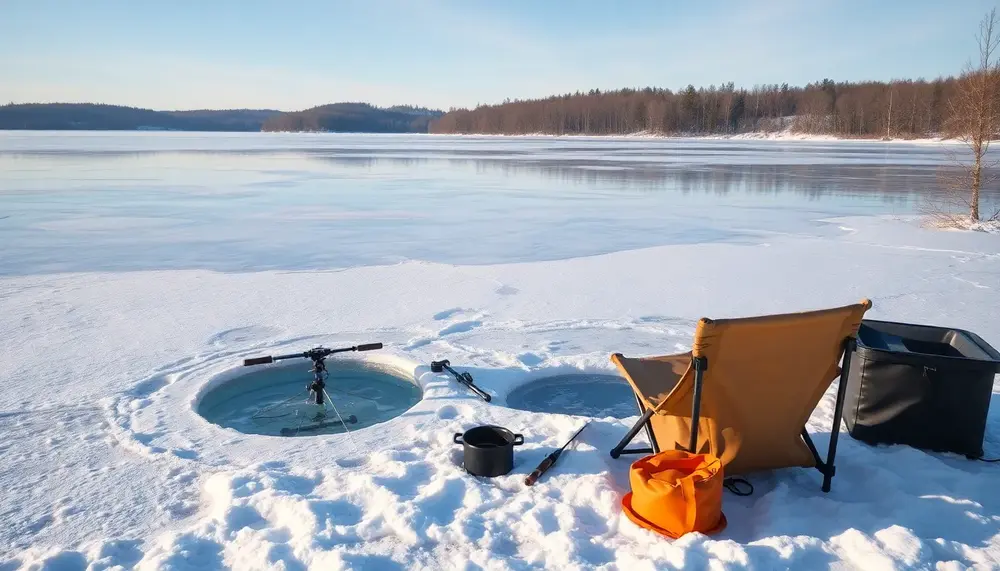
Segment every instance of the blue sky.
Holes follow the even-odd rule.
[[[658,86],[676,89],[686,85],[778,83],[802,84],[827,77],[840,80],[934,77],[956,73],[975,52],[973,36],[979,20],[997,2],[974,0],[669,0],[601,1],[291,0],[267,2],[252,0],[0,0],[0,101],[104,102],[162,109],[227,108],[273,108],[295,110],[331,102],[364,100],[380,105],[405,103],[445,108],[598,88]]]

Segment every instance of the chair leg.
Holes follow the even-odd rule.
[[[807,429],[803,428],[801,435],[812,455],[820,472],[825,472],[825,465],[809,434]]]
[[[617,445],[611,450],[610,454],[612,458],[618,458],[623,452],[626,447],[649,420],[654,413],[653,409],[647,409],[640,418]]]
[[[699,426],[703,379],[704,373],[707,368],[707,359],[703,357],[695,357],[693,360],[695,371],[694,390],[691,419],[691,434],[689,444],[688,451],[692,453],[696,453],[698,441],[698,430]]]
[[[843,412],[844,401],[846,393],[847,378],[850,371],[851,357],[856,348],[856,340],[852,338],[846,341],[840,378],[838,384],[838,390],[827,457],[822,488],[823,493],[828,493],[831,488],[832,479],[835,473],[835,468],[834,464]]]
[[[647,420],[644,424],[645,430],[652,454],[656,454],[661,452],[654,434],[651,423]],[[646,408],[640,396],[637,393],[635,396],[639,410],[644,413]]]

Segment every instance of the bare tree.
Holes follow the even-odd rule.
[[[892,90],[893,86],[892,81],[890,81],[889,88],[889,96],[888,111],[887,124],[886,135],[884,140],[888,141],[891,140],[891,133],[892,111],[892,98],[893,92]]]
[[[972,150],[972,164],[961,163],[968,175],[963,185],[971,192],[968,202],[971,221],[977,223],[980,219],[979,203],[981,186],[985,183],[983,169],[995,167],[996,163],[984,164],[984,158],[989,148],[991,140],[1000,129],[1000,107],[997,102],[1000,77],[1000,54],[1000,32],[996,29],[998,24],[996,9],[992,9],[981,21],[976,38],[978,49],[978,62],[968,64],[959,79],[955,96],[951,100],[950,130]]]

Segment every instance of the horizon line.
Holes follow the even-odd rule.
[[[679,93],[691,86],[700,91],[733,83],[735,91],[743,91],[752,92],[753,89],[787,85],[791,89],[805,89],[811,85],[815,85],[831,78],[823,78],[803,84],[792,85],[787,82],[775,83],[755,83],[751,88],[743,85],[737,87],[733,82],[695,86],[692,82],[675,89],[649,85],[641,87],[620,87],[612,89],[589,88],[540,96],[517,98],[506,97],[498,102],[487,103],[477,102],[475,106],[453,106],[446,108],[434,107],[411,103],[397,104],[382,106],[365,101],[338,101],[320,104],[300,109],[290,110],[275,108],[227,107],[212,108],[208,107],[161,109],[124,104],[87,101],[27,101],[2,103],[0,107],[35,105],[93,105],[119,107],[168,113],[175,112],[220,111],[272,111],[280,113],[297,113],[329,105],[346,104],[363,104],[383,110],[395,107],[410,107],[445,113],[462,110],[472,110],[484,106],[497,106],[515,102],[539,101],[552,98],[579,95],[586,95],[593,91],[597,91],[602,94],[619,92],[629,90],[640,92],[649,89]],[[894,78],[887,80],[876,79],[832,81],[837,85],[850,84],[857,85],[869,83],[879,83],[891,86],[897,83],[930,83],[953,80],[961,76],[964,72],[957,74],[939,75],[930,80],[924,77],[910,78]]]

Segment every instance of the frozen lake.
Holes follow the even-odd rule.
[[[0,240],[5,246],[1,275],[103,270],[188,269],[251,271],[270,269],[316,269],[392,263],[412,259],[457,264],[484,264],[560,259],[669,244],[758,241],[774,233],[823,234],[831,230],[816,220],[833,216],[919,213],[936,193],[955,146],[887,143],[732,141],[728,140],[450,137],[381,135],[82,132],[0,132]],[[986,200],[996,204],[998,193],[994,187],[986,192]]]
[[[0,133],[0,483],[0,569],[525,569],[798,568],[919,569],[1000,568],[998,465],[898,446],[871,447],[841,434],[832,492],[823,495],[817,471],[793,469],[750,475],[754,496],[725,495],[726,531],[671,541],[637,527],[621,512],[633,458],[612,459],[608,453],[637,418],[635,405],[608,358],[689,351],[698,318],[772,314],[832,307],[871,298],[869,318],[963,328],[1000,347],[1000,323],[994,318],[1000,266],[996,233],[938,231],[897,215],[918,214],[936,193],[951,145],[852,143],[179,133]],[[365,362],[399,372],[419,386],[391,419],[361,401],[381,396],[330,380],[330,393],[360,418],[351,432],[285,439],[233,430],[231,420],[199,416],[199,396],[224,399],[225,411],[255,410],[277,384],[304,392],[308,364],[247,371],[245,357],[384,342]],[[485,423],[524,433],[512,473],[491,480],[468,477],[453,435]],[[836,383],[825,394],[806,425],[821,453],[827,450],[837,394]],[[523,477],[581,427],[587,414],[598,415],[543,479],[526,489]],[[497,398],[488,404],[428,364],[445,357]],[[995,385],[984,447],[989,458],[1000,456],[1000,386]],[[49,387],[50,370],[63,382]]]

